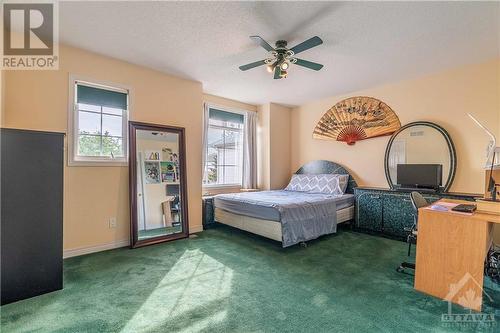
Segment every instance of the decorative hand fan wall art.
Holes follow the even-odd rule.
[[[345,99],[337,103],[324,114],[316,126],[313,133],[313,138],[318,139],[326,139],[346,142],[349,145],[353,145],[356,141],[379,136],[390,135],[400,128],[401,126],[398,116],[394,112],[387,104],[375,98],[358,96]]]

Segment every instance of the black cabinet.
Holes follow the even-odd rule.
[[[356,219],[355,228],[359,231],[379,234],[393,238],[402,240],[406,239],[408,232],[404,228],[410,228],[414,222],[414,213],[410,199],[410,192],[404,192],[387,189],[362,187],[357,187],[354,191],[356,202]],[[472,201],[476,197],[480,197],[481,195],[454,193],[441,193],[423,194],[424,197],[431,203],[443,198],[448,198]]]
[[[414,222],[414,212],[409,195],[383,195],[383,202],[384,207],[383,214],[383,232],[398,237],[405,237],[408,233],[404,228],[410,228]]]
[[[363,229],[375,231],[382,231],[382,203],[383,199],[381,195],[376,193],[363,193],[357,197],[357,204],[358,210],[357,210],[359,218],[358,219],[358,227]]]
[[[202,219],[203,229],[207,229],[211,227],[215,224],[214,217],[214,206],[213,202],[214,198],[213,196],[204,196],[206,197],[202,197]]]
[[[0,129],[1,150],[1,303],[4,304],[61,289],[63,284],[62,278],[63,184],[63,168],[64,134],[10,129]]]

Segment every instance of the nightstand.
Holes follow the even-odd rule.
[[[214,203],[213,205],[214,196],[205,196],[203,197],[202,198],[202,222],[203,228],[204,230],[214,226],[215,225],[214,216]]]

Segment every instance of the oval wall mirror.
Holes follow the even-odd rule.
[[[391,136],[386,149],[384,163],[385,172],[386,178],[391,189],[413,189],[430,190],[442,192],[447,192],[451,186],[455,175],[456,167],[456,154],[453,142],[446,130],[433,122],[417,121],[403,126]]]

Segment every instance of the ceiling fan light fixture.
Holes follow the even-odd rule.
[[[268,52],[268,57],[265,59],[244,65],[238,67],[242,71],[246,71],[250,69],[264,65],[266,65],[266,70],[271,73],[274,73],[273,78],[275,79],[286,78],[288,73],[287,72],[292,63],[318,72],[324,65],[301,59],[295,58],[295,55],[322,44],[323,42],[317,35],[291,48],[287,48],[287,41],[283,40],[277,40],[275,49],[260,36],[250,36],[250,38]]]
[[[280,67],[282,71],[287,71],[288,69],[290,64],[288,63],[290,62],[284,61],[280,64]]]

